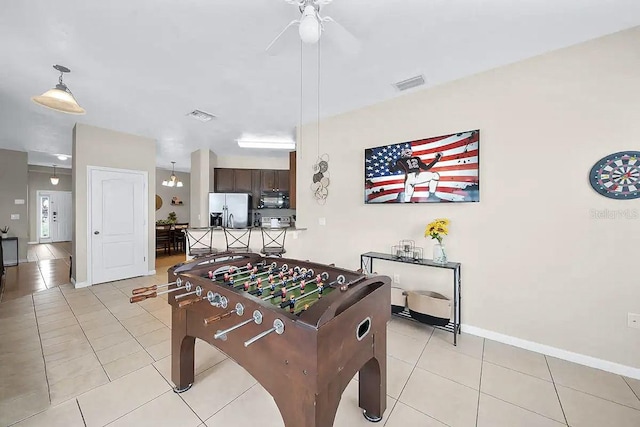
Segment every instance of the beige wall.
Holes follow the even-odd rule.
[[[249,156],[245,157],[233,156],[218,156],[216,166],[214,167],[223,168],[252,169],[268,169],[285,170],[289,169],[289,161],[288,152],[281,157],[253,157]]]
[[[87,285],[87,202],[88,190],[87,185],[87,166],[98,166],[131,170],[146,171],[148,175],[148,270],[152,272],[155,268],[155,210],[156,148],[154,140],[137,136],[77,123],[74,128],[73,133],[72,163],[73,209],[75,216],[73,247],[73,276],[77,286]]]
[[[297,226],[309,228],[295,239],[288,239],[288,255],[359,268],[359,254],[368,251],[388,252],[401,239],[415,239],[431,258],[433,241],[423,238],[424,225],[436,217],[451,218],[450,235],[445,238],[450,260],[462,262],[462,318],[463,324],[640,369],[640,330],[627,328],[627,312],[640,313],[640,287],[635,273],[640,236],[640,199],[619,201],[599,196],[589,185],[588,174],[593,164],[607,154],[625,150],[637,150],[640,131],[640,57],[637,53],[640,27],[437,87],[416,92],[321,122],[322,150],[330,155],[331,184],[326,206],[319,206],[308,190],[312,173],[298,173]],[[446,134],[480,128],[480,203],[453,204],[363,205],[364,148]],[[409,288],[433,288],[451,294],[450,276],[436,270],[378,262],[375,270],[386,274],[401,273],[400,285]],[[310,171],[316,153],[315,126],[310,125],[304,133],[305,146],[298,153],[298,171]],[[628,210],[630,218],[597,219],[592,212]],[[326,227],[318,226],[320,217],[326,218]]]
[[[190,200],[191,204],[190,211],[190,227],[204,227],[208,225],[208,195],[210,186],[213,188],[210,182],[213,180],[213,173],[208,172],[214,167],[210,165],[212,154],[209,150],[202,149],[191,153],[190,194]]]
[[[35,166],[29,166],[28,171],[28,204],[29,242],[38,242],[37,228],[38,216],[38,208],[37,191],[72,191],[71,173],[71,169],[64,169],[56,168],[56,174],[59,178],[59,184],[54,186],[50,183],[50,178],[53,174],[53,167]]]
[[[156,194],[162,198],[163,203],[161,208],[155,211],[155,220],[165,220],[170,212],[175,212],[179,222],[190,222],[190,173],[176,172],[174,173],[183,184],[183,187],[167,187],[162,185],[162,180],[168,180],[172,171],[158,168],[156,170]],[[177,196],[183,203],[183,205],[171,205],[172,197]]]
[[[11,237],[18,237],[19,253],[19,260],[26,260],[28,235],[28,217],[27,206],[28,190],[27,186],[28,180],[28,157],[26,152],[0,149],[0,228],[7,226],[10,228],[8,235]],[[11,220],[11,214],[19,214],[19,220]],[[15,204],[16,199],[24,200],[24,204]]]

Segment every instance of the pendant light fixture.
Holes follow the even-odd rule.
[[[63,73],[70,73],[70,69],[60,65],[54,65],[53,68],[60,72],[59,82],[56,87],[47,91],[43,95],[31,97],[31,98],[35,103],[54,110],[70,114],[83,115],[85,114],[85,110],[80,106],[78,104],[73,95],[66,85],[63,82]]]
[[[175,174],[175,169],[174,171],[175,166],[175,162],[171,162],[172,164],[172,173],[169,179],[162,182],[163,187],[164,186],[171,187],[183,187],[183,183],[179,180]]]
[[[56,174],[56,165],[53,165],[54,171],[53,175],[50,177],[50,181],[53,186],[58,185],[59,181],[59,177]]]

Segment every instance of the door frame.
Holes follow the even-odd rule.
[[[129,169],[115,168],[99,166],[87,166],[87,225],[86,234],[87,254],[87,285],[92,287],[93,283],[92,248],[92,244],[91,237],[93,228],[92,225],[92,175],[93,171],[100,171],[133,174],[142,175],[143,179],[143,193],[145,196],[143,199],[143,216],[144,220],[143,227],[143,240],[144,258],[146,262],[144,269],[141,273],[141,276],[147,275],[149,270],[148,267],[149,249],[149,237],[148,210],[149,206],[148,183],[148,171]]]

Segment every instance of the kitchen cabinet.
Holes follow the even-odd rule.
[[[235,169],[216,168],[214,171],[214,192],[235,192]]]
[[[252,208],[257,209],[260,197],[262,191],[270,191],[274,190],[290,192],[291,207],[295,209],[295,170],[291,176],[291,170],[251,169],[214,168],[214,192],[243,193],[248,193],[252,194]],[[289,163],[295,168],[295,152],[293,152],[293,163]]]
[[[248,169],[235,169],[234,190],[236,192],[241,192],[252,193],[252,170]]]

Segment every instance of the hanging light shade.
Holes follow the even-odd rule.
[[[317,13],[315,9],[312,5],[307,5],[303,12],[303,16],[301,19],[299,27],[299,34],[303,42],[310,44],[315,44],[319,40],[321,32],[321,27],[317,17]]]
[[[50,181],[53,186],[58,185],[59,181],[59,177],[56,174],[56,165],[53,165],[54,169],[54,173],[53,174],[50,178]]]
[[[169,178],[168,180],[164,180],[162,183],[163,186],[172,187],[183,187],[183,183],[179,180],[175,174],[174,167],[175,169],[175,162],[171,162],[172,164],[172,173]]]
[[[55,65],[52,67],[60,72],[59,82],[56,87],[47,91],[43,95],[31,97],[31,98],[35,103],[54,110],[70,114],[82,115],[86,113],[84,109],[78,104],[73,95],[66,85],[63,82],[63,74],[71,72],[68,68],[59,65]]]

